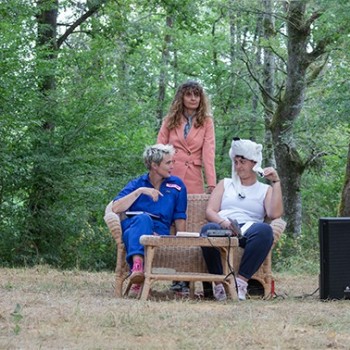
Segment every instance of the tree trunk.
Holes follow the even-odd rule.
[[[301,199],[300,195],[301,185],[301,177],[304,170],[303,163],[299,155],[294,141],[292,129],[293,123],[299,114],[303,105],[306,87],[306,48],[309,32],[304,29],[303,24],[303,19],[305,11],[305,5],[301,2],[291,1],[287,19],[288,45],[287,77],[285,93],[276,110],[272,123],[272,132],[275,148],[275,152],[278,169],[282,182],[285,210],[288,225],[287,230],[295,235],[299,235],[301,231]]]
[[[57,250],[64,232],[59,229],[59,224],[53,220],[54,205],[61,192],[60,182],[69,175],[61,173],[58,159],[62,155],[60,145],[55,142],[55,130],[56,112],[54,95],[56,88],[56,61],[59,47],[74,29],[93,14],[103,2],[102,0],[91,9],[86,12],[74,23],[68,29],[60,39],[58,45],[57,34],[58,0],[38,0],[37,30],[36,49],[38,82],[38,88],[41,94],[41,105],[37,113],[37,119],[43,121],[33,146],[34,156],[31,177],[31,186],[29,190],[28,207],[30,214],[27,221],[27,233],[32,245],[38,253],[45,253],[51,256],[48,252]]]
[[[274,107],[274,101],[268,96],[274,96],[275,72],[275,58],[273,53],[270,48],[264,47],[263,52],[264,61],[263,68],[263,85],[264,87],[262,95],[264,107],[265,135],[265,146],[264,151],[265,155],[266,165],[276,167],[273,145],[272,134],[269,128],[273,115]],[[265,40],[270,40],[275,34],[275,27],[274,18],[272,15],[272,0],[263,0],[264,10],[264,14],[262,19],[263,23],[263,35]]]
[[[51,91],[55,89],[56,84],[55,79],[55,60],[57,53],[57,43],[56,41],[57,31],[58,1],[59,0],[38,0],[39,13],[37,17],[37,22],[38,26],[37,33],[37,47],[39,50],[48,67],[45,71],[45,74],[42,74],[40,82],[40,89],[45,96]],[[53,128],[54,126],[52,123],[48,121],[44,123],[44,128]]]
[[[256,53],[255,56],[255,66],[260,68],[261,66],[262,68],[262,54],[263,50],[259,44],[258,46],[258,43],[261,37],[263,32],[263,28],[262,15],[258,15],[257,22],[255,30],[254,37],[253,41],[257,47]],[[258,112],[259,98],[258,94],[254,93],[252,97],[252,111],[251,124],[252,126],[256,125],[257,122],[258,124]],[[250,139],[252,140],[256,140],[256,133],[253,126],[250,129]],[[272,142],[272,140],[270,140],[270,145]],[[266,152],[266,145],[265,147],[264,146]],[[266,141],[266,136],[265,139]]]
[[[53,92],[56,88],[56,82],[55,69],[57,54],[57,45],[56,41],[57,31],[58,0],[39,0],[37,4],[39,11],[37,17],[37,32],[36,51],[37,57],[38,87],[41,94],[41,105],[37,112],[37,119],[42,121],[41,128],[33,145],[34,157],[33,168],[31,174],[31,187],[29,192],[28,205],[30,215],[26,222],[27,224],[28,236],[30,237],[32,246],[39,253],[47,252],[50,248],[49,242],[54,243],[52,239],[54,235],[47,232],[45,225],[48,221],[48,213],[54,202],[57,195],[56,191],[55,182],[57,170],[53,168],[54,160],[54,155],[52,138],[53,138],[55,126],[55,119],[54,104],[51,98]]]
[[[167,33],[164,38],[164,42],[162,52],[162,60],[161,64],[159,81],[158,94],[157,113],[157,117],[160,126],[162,119],[164,115],[164,105],[166,89],[167,81],[167,74],[169,63],[170,58],[169,57],[169,45],[171,42],[171,36]],[[166,26],[169,30],[173,27],[173,22],[172,18],[168,16],[166,19]]]
[[[297,236],[301,231],[301,178],[305,168],[305,164],[301,158],[297,150],[293,134],[293,124],[299,115],[304,103],[306,87],[306,70],[311,61],[307,51],[307,47],[310,31],[311,21],[306,22],[304,19],[306,6],[304,2],[300,1],[290,1],[286,22],[287,24],[288,43],[287,50],[288,54],[287,65],[287,75],[285,85],[285,92],[282,98],[279,102],[271,123],[271,128],[274,145],[276,161],[280,177],[281,177],[286,219],[288,224],[287,231]],[[316,59],[315,55],[312,60]]]

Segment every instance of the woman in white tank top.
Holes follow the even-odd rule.
[[[262,145],[256,143],[249,140],[233,139],[229,154],[232,161],[232,178],[226,178],[220,181],[212,193],[207,206],[206,216],[209,223],[202,228],[201,234],[205,235],[207,230],[216,228],[231,229],[234,233],[238,229],[231,224],[232,220],[236,220],[241,228],[248,227],[240,241],[240,246],[244,247],[244,251],[237,277],[238,295],[240,300],[245,300],[247,291],[247,282],[258,269],[270,251],[273,241],[273,236],[271,226],[263,222],[266,216],[273,220],[283,215],[283,205],[280,181],[277,171],[271,167],[261,169],[262,153]],[[222,267],[219,253],[214,248],[203,248],[203,253],[209,272],[216,274],[222,273]],[[221,300],[227,299],[222,284],[214,286],[214,295],[216,299]],[[271,186],[258,181],[257,174],[268,180]]]

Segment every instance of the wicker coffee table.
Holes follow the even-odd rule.
[[[147,300],[152,283],[159,280],[180,281],[190,281],[190,296],[194,298],[194,282],[198,281],[217,282],[223,283],[229,297],[234,298],[236,294],[235,290],[234,277],[232,273],[233,259],[233,247],[238,247],[238,239],[234,237],[229,238],[225,237],[216,238],[210,237],[187,237],[165,236],[158,236],[142,235],[139,242],[145,246],[145,264],[144,268],[145,274],[145,279],[141,295],[141,300]],[[202,254],[202,247],[214,247],[220,250],[223,269],[223,275],[216,275],[208,273]]]

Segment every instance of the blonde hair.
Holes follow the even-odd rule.
[[[164,155],[168,155],[168,154],[172,155],[176,152],[173,146],[169,144],[166,145],[162,144],[155,144],[157,145],[150,146],[146,146],[145,151],[144,149],[143,157],[144,163],[147,169],[149,170],[151,169],[151,165],[154,161],[158,166],[162,161],[164,157]]]
[[[202,86],[198,82],[190,80],[186,82],[179,86],[172,102],[168,113],[165,118],[168,120],[167,126],[170,130],[175,128],[181,124],[181,120],[184,113],[183,97],[188,91],[197,93],[200,97],[200,101],[199,106],[196,112],[196,116],[194,126],[196,128],[203,126],[206,119],[211,118],[211,114],[209,101],[206,95]]]

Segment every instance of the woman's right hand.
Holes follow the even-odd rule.
[[[143,187],[139,189],[141,189],[141,193],[146,195],[152,198],[155,202],[159,200],[159,196],[163,196],[163,194],[158,190],[154,188]]]
[[[226,219],[220,223],[221,228],[226,229],[230,229],[230,230],[232,229],[230,221],[227,219]]]

